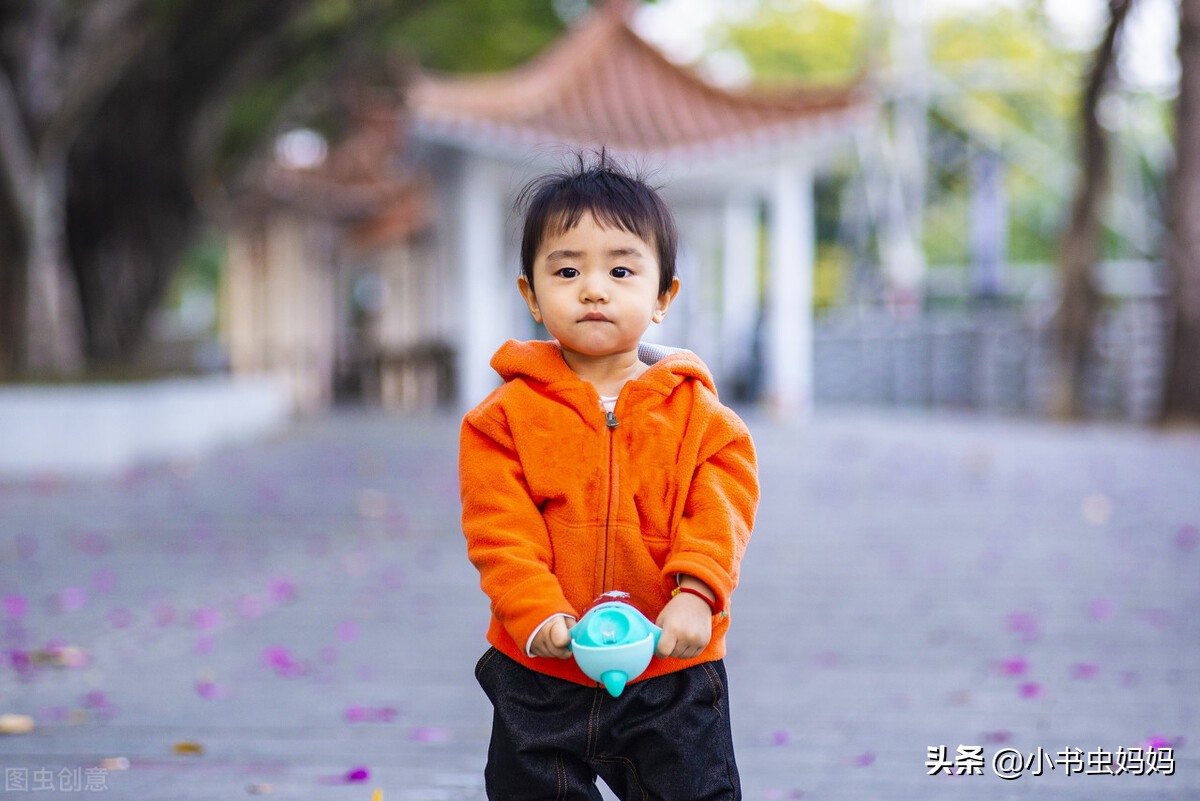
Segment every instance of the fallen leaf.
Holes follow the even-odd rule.
[[[33,718],[28,715],[10,713],[0,714],[0,735],[19,735],[31,733],[35,729],[36,724]]]

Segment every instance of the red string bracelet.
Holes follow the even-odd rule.
[[[700,598],[708,605],[713,615],[725,615],[726,613],[718,607],[716,602],[708,598],[705,594],[694,588],[685,586],[677,586],[671,593],[672,598],[682,593],[690,594]]]

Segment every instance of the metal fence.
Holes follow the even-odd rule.
[[[897,320],[881,310],[835,310],[817,321],[815,335],[814,390],[817,404],[852,404],[973,409],[1004,414],[1044,415],[1047,411],[1053,362],[1050,306],[1038,304],[1029,307],[928,311],[913,320]],[[1085,410],[1089,417],[1121,419],[1140,422],[1155,418],[1160,409],[1169,323],[1161,296],[1146,295],[1109,301],[1097,325],[1094,355],[1085,377]]]

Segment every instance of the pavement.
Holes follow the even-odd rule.
[[[806,424],[785,425],[747,413],[759,449],[764,501],[734,601],[728,665],[735,738],[746,798],[851,801],[922,799],[1200,799],[1200,434],[1101,425],[1073,426],[945,414],[828,410]],[[463,551],[455,470],[457,419],[344,411],[295,424],[273,439],[211,455],[88,479],[36,475],[0,480],[0,712],[31,715],[37,726],[31,733],[0,736],[0,797],[151,799],[479,799],[491,712],[471,673],[484,645],[487,605]],[[1022,776],[1000,777],[1015,761]]]

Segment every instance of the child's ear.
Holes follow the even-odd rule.
[[[653,322],[660,323],[665,319],[666,312],[678,293],[680,288],[680,279],[676,276],[672,281],[670,288],[659,296],[654,313],[652,315]]]
[[[518,288],[528,307],[535,322],[542,323],[540,308],[537,302],[532,286],[523,273],[517,278]]]

